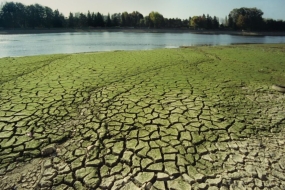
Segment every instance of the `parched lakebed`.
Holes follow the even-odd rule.
[[[285,45],[269,45],[206,46],[144,51],[122,51],[7,58],[0,59],[0,189],[224,189],[285,189],[285,142],[284,138],[285,116],[285,95],[272,89],[273,84],[285,85]]]

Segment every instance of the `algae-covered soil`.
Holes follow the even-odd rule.
[[[285,142],[284,138],[285,116],[285,95],[270,88],[274,84],[285,84],[285,45],[270,45],[205,46],[174,49],[165,49],[145,51],[123,51],[8,58],[0,58],[0,189],[192,189],[285,189]]]

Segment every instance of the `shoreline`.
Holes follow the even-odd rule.
[[[44,54],[35,54],[29,55],[11,56],[7,56],[1,57],[0,55],[0,59],[9,58],[16,58],[27,57],[42,56],[61,55],[68,55],[85,54],[104,53],[118,52],[125,51],[129,52],[130,51],[143,51],[163,49],[184,49],[196,47],[209,46],[219,46],[223,47],[230,46],[249,45],[285,45],[284,43],[276,44],[271,44],[253,43],[233,43],[235,44],[223,45],[215,45],[201,44],[190,46],[179,46],[172,48],[165,48],[151,49],[145,50],[147,49],[141,50],[143,49],[122,50],[111,50],[93,51],[75,52],[60,53]]]
[[[107,28],[109,29],[103,28],[85,28],[83,29],[14,29],[6,30],[0,29],[0,35],[26,34],[35,34],[56,33],[69,33],[90,32],[120,32],[141,33],[190,33],[195,34],[216,35],[228,35],[249,36],[285,36],[285,32],[253,32],[239,31],[217,30],[202,30],[180,29],[157,29],[135,28]]]

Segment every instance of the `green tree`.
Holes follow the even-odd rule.
[[[63,15],[57,10],[54,11],[53,25],[54,27],[59,28],[64,26],[64,22],[65,20]]]
[[[111,18],[112,26],[120,26],[121,18],[121,14],[120,13],[116,13],[112,15]]]
[[[156,28],[162,27],[164,23],[164,19],[163,15],[159,14],[161,13],[156,12],[152,12],[150,13],[149,14],[149,18],[152,25],[153,26]]]
[[[0,28],[4,27],[4,24],[3,21],[4,23],[3,18],[2,11],[0,11]]]
[[[214,29],[218,29],[219,27],[219,22],[217,17],[215,15],[212,21],[212,28]]]
[[[111,27],[112,26],[112,22],[110,16],[110,14],[108,13],[106,21],[106,27]]]
[[[45,7],[44,23],[44,26],[48,28],[49,28],[53,27],[53,23],[54,13],[52,9],[48,7]]]
[[[98,12],[96,15],[97,26],[102,27],[104,27],[105,24],[102,14]]]
[[[150,18],[149,16],[145,16],[144,19],[145,23],[143,24],[147,27],[151,27],[151,23]]]
[[[201,18],[201,24],[200,22],[201,28],[202,28],[206,29],[207,27],[207,19],[204,13]]]
[[[92,21],[92,25],[90,26],[96,27],[97,25],[97,18],[95,13],[93,12],[92,11],[91,17]]]
[[[90,12],[91,11],[88,11],[87,16],[87,24],[88,26],[92,26],[93,25],[92,16]]]
[[[68,20],[68,27],[73,28],[75,27],[75,20],[73,15],[74,14],[70,12]]]
[[[26,6],[21,3],[16,3],[16,12],[15,16],[16,22],[15,20],[16,24],[16,28],[17,27],[23,28],[26,27]]]
[[[238,22],[243,25],[238,25],[240,29],[257,30],[262,28],[264,24],[263,19],[262,17],[263,13],[260,9],[254,8],[249,8],[241,7],[243,8],[235,9],[234,9],[230,12],[229,17],[231,17],[233,22],[232,27],[235,30]],[[240,27],[242,26],[242,28]]]
[[[29,5],[29,7],[28,5],[26,9],[27,17],[27,26],[33,28],[37,27],[36,14],[36,10],[34,9],[36,9],[34,5]]]
[[[42,6],[38,4],[33,5],[35,6],[35,16],[36,26],[38,27],[42,27],[44,26],[45,16],[45,8]]]
[[[265,19],[264,29],[268,31],[285,31],[285,21],[281,20]]]
[[[139,24],[140,27],[146,27],[145,23],[145,19],[143,18],[144,19],[140,19]]]
[[[189,27],[189,19],[186,19],[182,20],[182,27],[187,28]]]
[[[123,12],[121,15],[121,26],[126,27],[126,26],[130,26],[130,18],[128,13],[127,12]]]
[[[85,14],[81,13],[80,12],[79,19],[79,27],[87,27],[88,24],[87,20],[87,16]]]
[[[140,24],[140,20],[143,19],[143,15],[137,11],[133,11],[132,13],[128,15],[130,20],[130,26],[136,27]]]
[[[200,27],[201,27],[201,19],[202,21],[201,17],[197,16],[193,16],[191,19],[190,24],[193,28],[194,26],[194,29],[196,29]]]
[[[244,16],[240,14],[238,17],[237,22],[236,24],[239,29],[246,29],[247,25],[247,20],[246,16]]]
[[[9,2],[2,5],[1,14],[2,25],[5,27],[10,28],[25,27],[25,7],[24,5],[20,3]]]
[[[164,27],[171,28],[179,28],[183,26],[183,23],[181,19],[177,18],[168,18],[170,19],[164,18]]]
[[[30,27],[34,28],[37,27],[45,27],[47,15],[45,7],[42,6],[38,4],[33,4],[35,5],[31,5],[27,6],[26,11],[27,24],[29,28]]]
[[[230,28],[235,29],[236,27],[233,19],[231,15],[229,13],[228,18],[228,25],[226,25]]]
[[[213,23],[213,19],[210,15],[209,17],[209,14],[207,14],[206,21],[206,29],[212,29],[213,27],[214,21]]]

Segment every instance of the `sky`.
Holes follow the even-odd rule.
[[[53,10],[57,9],[67,17],[71,11],[72,13],[79,12],[88,13],[88,11],[93,12],[99,12],[105,15],[109,13],[111,14],[116,13],[137,11],[141,13],[145,16],[149,14],[152,11],[156,11],[162,14],[166,18],[177,18],[186,19],[193,16],[199,16],[203,14],[212,16],[216,16],[223,20],[229,13],[232,9],[237,8],[246,7],[251,8],[255,7],[262,10],[264,13],[263,17],[268,18],[285,20],[285,13],[284,9],[285,5],[285,0],[14,0],[14,2],[20,2],[26,5],[34,4],[37,3],[52,8]],[[0,3],[8,2],[12,0],[0,0]]]

